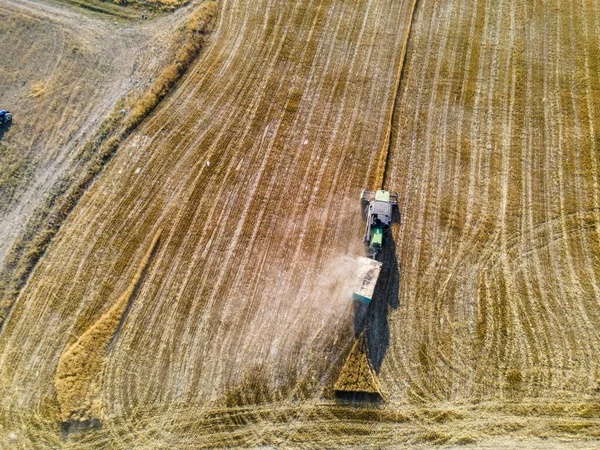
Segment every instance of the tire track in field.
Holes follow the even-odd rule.
[[[446,16],[439,14],[435,5],[425,3],[415,20],[405,66],[406,82],[402,89],[395,126],[398,132],[386,185],[393,186],[396,179],[405,185],[400,196],[404,221],[402,233],[397,233],[398,256],[402,269],[400,310],[392,316],[390,327],[397,337],[383,365],[383,376],[398,401],[469,398],[518,399],[520,395],[550,395],[555,388],[575,399],[589,391],[599,345],[590,331],[597,325],[597,314],[589,306],[599,287],[593,254],[597,251],[594,177],[587,156],[576,148],[590,138],[590,94],[576,76],[588,73],[590,41],[580,23],[586,13],[570,4],[564,7],[520,5],[481,3],[484,9],[470,7],[466,15],[459,1],[446,6],[453,10],[455,28],[471,31],[462,42],[470,43],[458,56],[450,51],[458,34],[444,27]],[[448,159],[448,151],[456,155],[454,171],[431,169]],[[440,84],[440,79],[459,88],[454,98],[444,96],[453,89]],[[587,338],[584,345],[578,345],[575,330],[580,328]],[[448,102],[457,110],[458,124],[450,118]],[[441,53],[450,61],[434,66]],[[578,389],[576,380],[584,380]]]
[[[254,367],[261,366],[276,396],[289,370],[292,384],[305,379],[317,397],[322,387],[318,377],[330,370],[319,356],[329,339],[345,339],[340,319],[348,299],[330,298],[323,290],[320,271],[329,269],[331,257],[355,247],[347,231],[355,220],[343,211],[359,189],[377,173],[378,143],[384,142],[388,109],[394,100],[392,93],[409,19],[410,2],[379,2],[356,5],[324,0],[293,4],[266,0],[259,2],[221,4],[220,26],[202,57],[179,87],[126,143],[98,181],[83,198],[47,254],[47,262],[53,252],[62,262],[56,269],[47,267],[53,283],[33,280],[7,325],[11,338],[24,339],[28,313],[41,322],[60,324],[54,337],[40,335],[21,345],[21,355],[4,353],[6,379],[23,379],[18,368],[40,363],[39,379],[50,376],[55,355],[97,316],[113,292],[119,291],[147,237],[159,226],[164,229],[164,242],[147,277],[150,281],[141,288],[104,368],[102,397],[107,409],[103,434],[96,442],[114,443],[123,428],[127,429],[126,443],[135,443],[136,436],[149,445],[169,442],[173,426],[169,405],[188,403],[190,409],[217,399]],[[145,436],[136,422],[113,422],[134,413],[143,405],[154,409],[155,436]],[[38,383],[23,402],[52,397],[43,383]],[[78,246],[60,249],[72,238]],[[3,401],[8,405],[15,400],[8,392]],[[55,282],[65,272],[64,282]]]

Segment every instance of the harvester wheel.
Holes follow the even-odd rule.
[[[360,198],[361,203],[367,202],[367,200],[366,200],[364,195],[365,193],[365,189],[362,189],[361,193]]]

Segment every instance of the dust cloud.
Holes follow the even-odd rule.
[[[352,294],[359,286],[359,278],[361,274],[362,265],[358,256],[341,255],[329,261],[319,274],[313,290],[313,297],[321,299],[320,307],[324,317],[332,318],[337,317],[342,317],[352,303]]]

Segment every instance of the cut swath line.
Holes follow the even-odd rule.
[[[137,270],[127,289],[112,307],[95,322],[71,345],[65,350],[59,359],[54,381],[60,408],[60,417],[62,422],[70,422],[74,421],[87,422],[99,418],[101,408],[97,397],[101,382],[101,372],[106,352],[111,342],[116,336],[123,322],[127,310],[139,286],[158,244],[162,230],[159,229],[154,236],[145,255],[140,262]]]
[[[417,8],[418,0],[413,0],[411,11],[411,16],[409,24],[406,28],[404,37],[396,75],[391,107],[389,113],[389,120],[385,134],[384,145],[380,157],[376,173],[377,175],[376,186],[385,189],[386,178],[388,169],[390,150],[393,142],[393,134],[392,129],[394,125],[400,90],[400,85],[402,81],[403,71],[405,66],[407,49]]]

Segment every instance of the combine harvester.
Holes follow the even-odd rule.
[[[383,264],[381,256],[392,220],[394,209],[398,204],[398,194],[382,190],[374,191],[363,190],[360,198],[366,220],[366,230],[364,238],[367,254],[371,257],[359,257],[359,263],[361,265],[352,298],[356,301],[355,315],[360,308],[365,312],[366,308],[371,302]],[[387,394],[382,390],[376,373],[369,358],[364,330],[355,342],[342,368],[334,385],[334,390],[336,397],[353,401],[379,401],[387,399]]]
[[[363,190],[360,199],[366,221],[366,229],[364,240],[367,252],[370,257],[361,257],[358,262],[362,265],[357,282],[357,288],[353,293],[352,298],[357,301],[364,303],[368,305],[371,301],[376,284],[381,271],[382,262],[378,260],[383,249],[387,234],[392,221],[393,210],[398,204],[398,194],[389,192],[384,190],[372,191]]]

